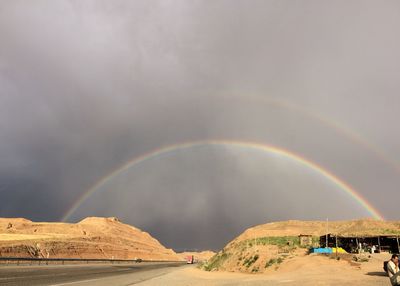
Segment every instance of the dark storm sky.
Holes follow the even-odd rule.
[[[251,141],[277,146],[301,155],[329,170],[350,184],[388,219],[398,219],[398,186],[400,182],[400,95],[400,3],[396,1],[28,1],[2,0],[0,6],[0,217],[24,217],[39,221],[59,221],[77,199],[97,181],[131,159],[160,147],[195,140],[218,139]],[[170,154],[141,164],[110,182],[73,214],[73,221],[88,215],[116,216],[151,233],[168,246],[176,248],[218,248],[249,226],[278,219],[345,219],[369,215],[359,205],[318,174],[284,158],[230,147],[209,147]]]

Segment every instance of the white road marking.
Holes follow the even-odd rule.
[[[27,278],[44,277],[54,277],[54,275],[44,274],[40,275],[36,275],[26,276],[22,276],[6,277],[0,278],[0,280],[8,280],[22,278]],[[67,273],[59,273],[61,274],[57,274],[57,276],[67,275]]]
[[[82,280],[71,282],[62,283],[58,284],[52,284],[49,286],[55,286],[70,285],[79,283],[83,283],[95,281],[104,279],[104,277],[102,278],[90,279],[86,280]]]
[[[129,286],[131,286],[139,284],[146,281],[153,280],[155,278],[157,278],[165,275],[169,273],[167,272],[163,273],[161,273],[158,275],[153,276],[148,278],[140,279],[140,280],[128,285]]]

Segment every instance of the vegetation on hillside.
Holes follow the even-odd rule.
[[[284,261],[285,257],[293,253],[296,249],[301,247],[298,236],[282,236],[278,237],[260,237],[231,243],[221,251],[212,257],[208,262],[201,265],[201,268],[207,271],[225,270],[228,265],[233,265],[238,271],[252,273],[261,272],[270,267],[275,265],[275,269]],[[317,243],[320,239],[317,237],[313,237],[313,243]],[[274,250],[272,254],[267,252],[271,250],[271,246]]]
[[[280,268],[282,263],[295,257],[307,253],[306,248],[319,246],[319,240],[321,235],[325,235],[327,232],[341,236],[360,236],[385,235],[400,235],[400,222],[382,221],[370,219],[360,219],[362,220],[342,221],[337,221],[329,222],[328,226],[326,221],[297,221],[293,220],[289,221],[273,222],[253,227],[248,229],[232,241],[220,252],[210,259],[207,263],[203,265],[203,269],[210,271],[222,270],[251,273],[255,273],[274,270]],[[298,234],[312,234],[311,246],[301,246]]]
[[[230,255],[223,250],[222,251],[213,256],[210,260],[202,265],[203,269],[207,271],[219,270],[220,268],[223,264],[229,257]]]

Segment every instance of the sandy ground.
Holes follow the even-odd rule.
[[[383,261],[388,259],[389,254],[374,254],[369,262],[365,262],[358,266],[353,266],[344,260],[339,261],[321,256],[314,256],[296,257],[284,264],[279,269],[263,274],[244,274],[224,272],[206,272],[193,267],[188,267],[182,268],[162,276],[140,283],[140,285],[158,285],[168,286],[191,285],[209,285],[213,286],[226,285],[310,285],[372,285],[376,286],[383,285],[390,285],[389,279],[383,271],[382,267]]]

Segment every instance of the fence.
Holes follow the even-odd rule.
[[[114,264],[131,263],[142,263],[140,262],[148,263],[152,262],[153,263],[185,263],[181,261],[172,261],[154,260],[132,259],[128,260],[116,259],[93,259],[71,258],[44,258],[10,257],[0,257],[0,264],[5,265],[37,265],[62,264],[60,265],[69,264],[88,264],[99,263],[97,264],[106,263]]]

